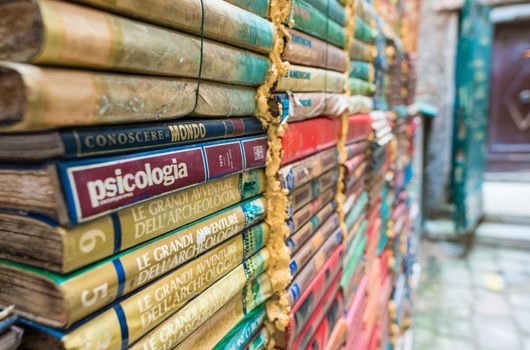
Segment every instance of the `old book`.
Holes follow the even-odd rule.
[[[293,255],[297,252],[316,230],[334,214],[336,208],[334,202],[330,202],[314,215],[298,230],[290,235],[288,239],[286,239],[286,244],[290,250]]]
[[[258,330],[263,326],[266,316],[265,304],[261,304],[247,314],[244,313],[240,306],[242,304],[236,301],[228,303],[224,306],[187,338],[174,349],[183,350],[191,349],[196,350],[242,350]]]
[[[265,200],[259,199],[243,204],[247,209],[242,213],[235,208],[196,222],[180,230],[166,234],[159,238],[106,259],[78,271],[65,275],[61,275],[15,263],[0,260],[0,283],[9,293],[0,294],[0,304],[4,306],[14,304],[18,313],[31,320],[54,327],[65,328],[118,299],[135,291],[156,279],[245,230],[239,237],[244,241],[258,237],[262,240],[267,237],[268,228],[265,224],[249,227],[257,224],[264,218]],[[27,300],[36,300],[29,304]],[[28,284],[20,283],[21,279]]]
[[[326,349],[332,333],[336,325],[340,324],[339,322],[342,318],[344,311],[344,299],[343,294],[339,291],[331,305],[320,323],[316,329],[315,329],[313,324],[310,330],[307,331],[306,339],[309,334],[313,334],[309,340],[304,340],[301,344],[305,348],[309,346],[317,347],[319,349]],[[336,347],[338,349],[343,343],[339,343]]]
[[[8,162],[35,162],[57,158],[82,158],[148,150],[187,144],[252,135],[265,132],[262,124],[257,118],[227,118],[225,119],[187,119],[164,123],[157,123],[134,125],[121,125],[102,127],[78,128],[57,131],[26,133],[10,133],[0,134],[0,160]]]
[[[288,196],[287,214],[290,216],[307,204],[321,195],[323,202],[328,202],[332,200],[336,191],[336,183],[338,176],[338,168],[335,168],[295,190]]]
[[[244,268],[226,276],[204,292],[178,312],[167,319],[163,323],[129,348],[136,350],[145,349],[150,347],[172,349],[210,318],[224,305],[237,296],[237,307],[243,315],[252,310],[269,298],[272,292],[269,276],[264,272],[254,280],[247,283],[250,278],[268,268],[268,252],[263,250],[264,260],[262,264],[243,264]]]
[[[282,146],[283,150],[282,157],[282,165],[284,165],[299,160],[336,145],[338,141],[340,129],[340,120],[321,117],[288,124],[282,139]]]
[[[282,56],[282,60],[287,61],[291,63],[305,66],[316,67],[333,70],[343,73],[348,68],[348,56],[345,51],[324,41],[318,39],[293,29],[288,29],[289,35]]]
[[[278,172],[278,177],[282,184],[282,187],[289,192],[291,192],[334,167],[338,165],[338,159],[337,150],[334,148],[330,148],[320,152],[291,164],[281,167]]]
[[[269,12],[270,0],[224,0],[234,5],[265,18],[269,17]]]
[[[354,38],[351,46],[349,55],[352,60],[362,61],[372,63],[375,61],[376,53],[376,46],[368,44],[358,39]]]
[[[294,28],[330,43],[340,48],[344,48],[345,42],[345,31],[343,27],[324,15],[313,6],[302,0],[293,0],[292,3],[291,13],[288,21],[294,21]]]
[[[321,247],[331,247],[328,249],[331,249],[342,241],[343,235],[339,227],[338,214],[335,214],[328,218],[317,230],[310,233],[309,236],[305,238],[305,242],[300,246],[296,253],[293,254],[289,265],[290,271],[292,276],[295,277],[300,271],[309,261]],[[323,244],[333,237],[336,241],[335,243],[331,242],[327,244]]]
[[[0,206],[48,218],[62,225],[71,225],[91,220],[117,211],[137,203],[168,194],[218,178],[255,168],[264,167],[267,149],[267,137],[257,136],[187,146],[175,147],[120,156],[70,161],[59,161],[48,164],[24,167],[11,166],[0,169]],[[28,187],[28,182],[34,186]]]
[[[352,143],[346,145],[346,155],[347,153],[346,160],[347,160],[351,159],[359,154],[366,154],[368,147],[368,142],[364,141],[360,141]]]
[[[9,87],[10,93],[0,95],[0,131],[28,131],[80,126],[171,120],[188,115],[213,116],[245,116],[254,115],[256,108],[256,88],[201,81],[199,89],[198,80],[190,79],[105,73],[101,72],[51,68],[44,68],[20,63],[0,62],[0,87]]]
[[[372,121],[369,114],[357,114],[349,117],[348,120],[348,132],[346,138],[346,143],[347,145],[354,142],[367,141],[371,133],[372,129],[371,123]]]
[[[297,211],[291,216],[286,220],[290,232],[290,236],[300,229],[315,215],[322,209],[325,208],[331,212],[335,210],[336,206],[336,202],[333,200],[327,202],[323,200],[322,196],[319,196],[308,203]]]
[[[288,91],[297,92],[328,92],[343,93],[345,90],[346,79],[344,73],[317,68],[308,67],[296,65],[290,65],[285,75],[281,76],[278,81],[275,88],[275,92],[284,92]]]
[[[356,78],[349,78],[348,81],[349,87],[350,85],[350,90],[351,94],[356,95],[371,96],[375,93],[376,89],[376,88],[375,84]]]
[[[0,258],[64,274],[105,258],[179,228],[262,193],[265,187],[264,170],[253,170],[213,181],[167,196],[142,203],[101,218],[69,228],[52,224],[48,222],[25,216],[4,213],[0,213]],[[236,211],[245,208],[238,205]]]
[[[355,18],[355,22],[354,37],[362,42],[370,44],[374,44],[376,39],[378,35],[378,29],[371,27],[369,23],[365,22],[361,17],[357,16]]]
[[[5,34],[0,47],[0,59],[45,64],[119,71],[143,74],[199,78],[221,82],[255,86],[262,84],[270,65],[267,57],[263,56],[208,40],[201,42],[201,38],[122,17],[91,8],[69,3],[51,0],[37,0],[30,2],[11,1],[0,4],[0,10],[3,14],[2,29]],[[24,21],[18,20],[22,14]]]
[[[149,22],[181,31],[198,36],[202,35],[206,38],[258,52],[267,53],[272,49],[273,41],[272,24],[268,21],[241,9],[241,2],[247,2],[260,12],[259,16],[266,17],[267,0],[253,1],[244,0],[240,1],[236,0],[229,1],[215,0],[202,1],[198,0],[181,0],[177,1],[159,0],[152,1],[132,0],[113,2],[102,0],[76,0],[79,2],[122,14],[126,16],[137,18]],[[204,10],[204,27],[201,31],[203,20],[201,15]],[[237,6],[231,6],[230,2]]]
[[[166,316],[157,320],[157,325],[152,325],[152,329],[146,336],[152,333],[156,333],[168,325],[171,321],[176,322],[174,332],[179,334],[181,340],[192,332],[192,327],[197,328],[204,320],[237,295],[239,296],[239,303],[243,305],[244,310],[251,309],[255,300],[262,302],[270,293],[270,282],[267,276],[260,274],[268,265],[268,251],[262,249],[217,281],[211,285],[189,302]],[[144,341],[145,336],[136,341],[142,335],[130,332],[141,328],[142,323],[147,321],[137,316],[127,321],[124,307],[117,305],[96,317],[104,317],[108,312],[107,322],[93,322],[91,318],[88,322],[63,332],[57,331],[29,321],[28,337],[24,341],[23,348],[30,349],[37,344],[47,344],[49,349],[80,349],[89,342],[109,349],[140,348],[140,344]],[[130,309],[142,312],[147,317],[156,317],[158,310],[162,311],[165,309],[150,308],[150,304],[156,303],[156,290],[151,297],[137,300],[135,305],[129,305]],[[165,307],[171,307],[169,303],[160,300],[160,306]],[[158,293],[164,293],[160,288]],[[255,294],[250,293],[254,288]],[[166,338],[158,338],[159,341]],[[190,320],[188,324],[185,320]]]
[[[336,0],[306,0],[307,3],[311,5],[318,10],[324,15],[328,17],[338,24],[344,27],[346,23],[346,11],[344,7]]]
[[[375,79],[375,69],[373,64],[368,62],[358,61],[351,61],[349,68],[349,77],[356,78],[371,82]]]
[[[372,109],[372,100],[367,97],[358,95],[352,96],[336,93],[314,92],[305,93],[297,92],[295,93],[289,92],[275,94],[275,98],[269,99],[269,109],[276,115],[281,115],[281,119],[290,122],[300,121],[320,116],[339,117],[345,113],[355,114],[360,113],[369,113]]]

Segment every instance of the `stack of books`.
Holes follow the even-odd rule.
[[[72,349],[167,348],[210,348],[253,337],[239,338],[237,326],[244,316],[253,317],[256,325],[264,323],[264,303],[271,294],[270,278],[264,272],[269,264],[269,253],[265,248],[270,232],[264,221],[268,202],[263,198],[268,140],[261,122],[254,118],[256,88],[265,81],[270,64],[266,55],[273,47],[273,26],[269,21],[223,1],[125,2],[82,1],[82,5],[59,1],[41,0],[32,2],[10,2],[0,5],[3,15],[2,30],[7,36],[0,49],[1,64],[0,85],[3,94],[0,124],[3,132],[0,136],[2,167],[0,171],[0,224],[2,235],[0,254],[0,305],[14,305],[16,313],[24,317],[24,348]]]

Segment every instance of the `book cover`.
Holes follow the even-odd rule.
[[[307,67],[293,64],[288,69],[283,76],[279,77],[278,81],[275,87],[275,92],[286,92],[290,91],[297,92],[314,92],[316,91],[338,93],[344,93],[345,89],[346,79],[344,73],[318,68]]]
[[[340,126],[340,120],[336,119],[331,119],[323,117],[316,118],[288,124],[282,139],[282,147],[283,151],[282,158],[282,164],[287,164],[306,157],[336,145],[338,141]]]

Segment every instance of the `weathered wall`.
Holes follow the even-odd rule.
[[[427,160],[425,178],[425,214],[427,219],[451,216],[451,208],[448,202],[450,187],[453,131],[453,116],[455,91],[455,69],[458,32],[458,10],[447,10],[458,6],[450,6],[455,1],[429,0],[422,1],[417,70],[418,81],[416,97],[417,101],[431,103],[439,109],[439,115],[432,121],[430,133],[427,137]]]

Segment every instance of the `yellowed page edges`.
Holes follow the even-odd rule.
[[[272,65],[267,75],[265,83],[258,88],[256,97],[257,107],[257,116],[267,128],[269,146],[267,155],[265,196],[268,204],[268,210],[265,220],[270,228],[270,237],[266,247],[270,253],[270,263],[267,272],[271,280],[273,295],[267,303],[267,326],[269,330],[276,328],[283,331],[286,327],[288,322],[288,314],[290,310],[286,294],[291,278],[289,267],[290,253],[285,243],[285,239],[290,233],[285,222],[287,218],[286,210],[288,202],[286,193],[283,191],[277,175],[280,168],[282,151],[281,138],[284,133],[284,127],[281,123],[281,110],[276,118],[268,108],[268,100],[272,90],[280,77],[288,70],[289,64],[281,60],[286,38],[288,34],[283,24],[289,16],[291,9],[291,0],[272,0],[270,4],[270,15],[273,26],[273,47],[269,55]],[[274,347],[274,343],[270,340],[268,348]]]

